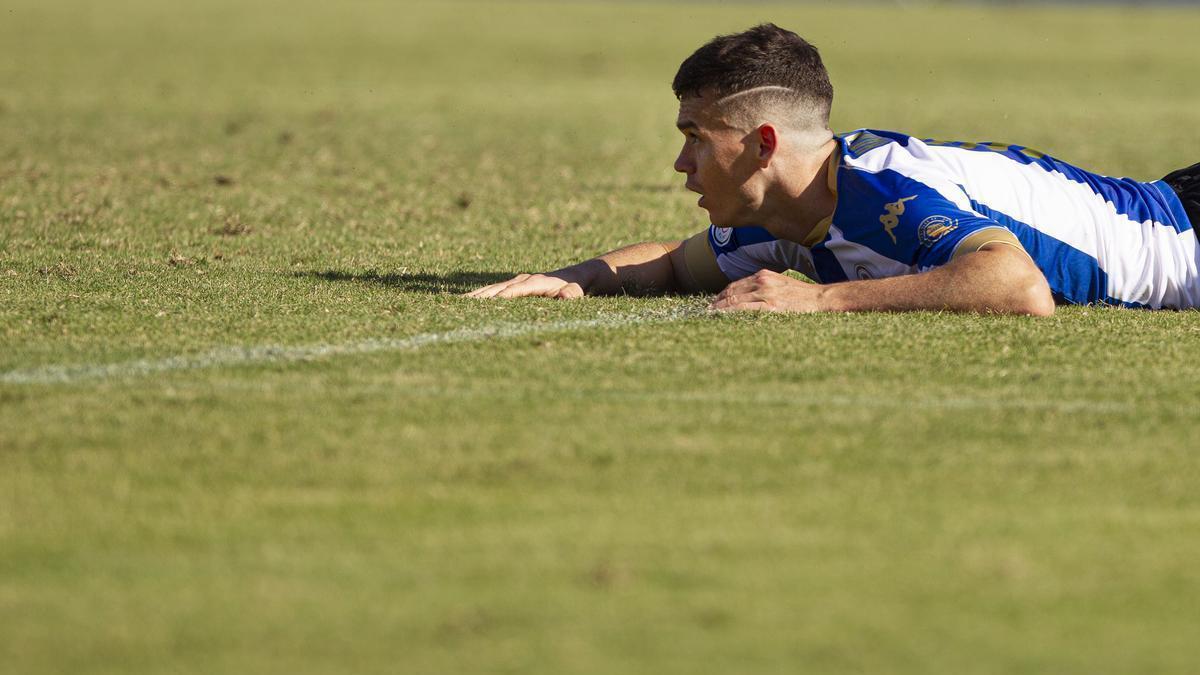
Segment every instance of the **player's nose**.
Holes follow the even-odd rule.
[[[690,174],[694,172],[694,166],[686,152],[680,152],[675,161],[673,167],[675,171],[686,174]]]

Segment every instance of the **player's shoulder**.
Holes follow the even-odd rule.
[[[936,195],[956,201],[960,192],[955,177],[945,164],[930,156],[923,141],[903,133],[871,129],[861,129],[839,136],[840,164],[837,180],[839,203],[851,200],[874,205],[886,204],[918,193]]]
[[[846,169],[869,173],[889,172],[903,176],[940,175],[944,173],[944,165],[929,152],[927,141],[899,132],[871,129],[861,129],[838,136],[841,149],[841,162]]]

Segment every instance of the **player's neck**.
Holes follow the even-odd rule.
[[[823,220],[831,216],[836,206],[836,196],[830,188],[828,179],[829,163],[837,146],[836,140],[831,140],[818,150],[807,156],[786,172],[788,180],[779,182],[768,192],[760,211],[760,223],[776,238],[802,243]]]

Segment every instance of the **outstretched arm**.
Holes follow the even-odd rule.
[[[610,295],[624,293],[635,295],[648,295],[697,290],[688,273],[683,258],[683,241],[639,243],[610,252],[596,258],[551,272],[539,274],[521,274],[509,280],[477,289],[465,295],[477,298],[509,298],[536,296],[570,299],[590,295]]]
[[[813,285],[771,272],[765,271],[730,284],[712,303],[713,309],[810,312],[827,311],[885,311],[942,310],[1047,316],[1054,314],[1055,304],[1045,277],[1024,251],[1006,244],[988,244],[976,252],[964,255],[943,266],[924,273],[876,280],[853,281],[826,285]]]

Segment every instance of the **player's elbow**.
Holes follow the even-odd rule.
[[[997,298],[995,307],[1006,313],[1028,315],[1038,317],[1047,317],[1054,314],[1056,306],[1050,287],[1043,273],[1023,250],[1004,245],[986,247],[979,252],[987,256],[979,260],[991,266],[995,275],[993,288],[1002,294],[1003,298]]]
[[[1022,276],[1014,294],[1014,313],[1024,314],[1037,317],[1048,317],[1054,314],[1056,306],[1049,286],[1043,274],[1038,270],[1031,270]]]
[[[1027,297],[1021,313],[1036,317],[1047,317],[1052,316],[1055,312],[1056,304],[1048,292],[1044,293],[1038,293]]]

